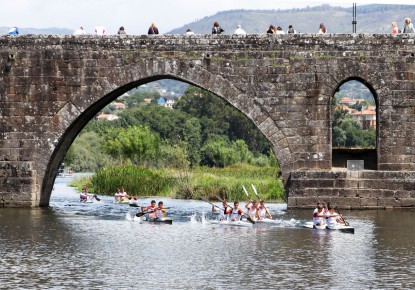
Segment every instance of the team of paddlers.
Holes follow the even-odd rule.
[[[329,203],[326,205],[321,202],[317,202],[317,208],[314,209],[313,216],[313,220],[314,226],[321,226],[326,225],[330,226],[338,224],[345,224],[345,222],[343,218],[339,213],[335,212],[335,206]]]
[[[247,212],[246,216],[243,209],[239,207],[239,201],[235,200],[233,204],[233,207],[229,206],[226,200],[222,200],[222,208],[218,207],[212,203],[212,212],[218,212],[219,214],[218,220],[223,221],[229,220],[232,221],[241,221],[242,217],[246,217],[247,219],[252,221],[263,220],[267,218],[272,219],[272,216],[269,211],[266,207],[264,202],[262,199],[258,204],[258,200],[250,200],[246,205]]]

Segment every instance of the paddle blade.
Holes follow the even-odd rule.
[[[250,218],[252,217],[247,217],[247,219],[250,223],[254,224],[257,222],[254,220]]]
[[[250,198],[248,193],[245,187],[244,186],[243,184],[242,186],[244,191],[247,197]]]
[[[144,215],[145,214],[147,213],[145,212],[138,212],[136,215],[136,217],[140,217]]]
[[[255,186],[252,184],[251,185],[251,186],[254,192],[258,199],[260,199]]]

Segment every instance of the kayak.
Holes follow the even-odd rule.
[[[168,224],[172,225],[173,220],[170,218],[143,218],[140,220],[144,222],[155,223]]]
[[[230,226],[247,227],[251,227],[254,225],[250,222],[244,221],[232,221],[226,220],[222,221],[218,220],[213,220],[209,222],[212,224],[217,224],[223,226]]]
[[[313,222],[307,222],[303,224],[303,227],[312,229],[327,230],[337,230],[343,232],[349,233],[353,233],[354,235],[354,227],[353,227],[349,225],[340,224],[336,224],[326,225],[328,224],[320,225],[315,226]]]
[[[266,218],[265,219],[255,220],[255,223],[258,224],[274,224],[279,223],[278,221]]]
[[[127,199],[123,199],[125,200],[118,201],[114,201],[114,203],[119,204],[128,204],[131,202]]]

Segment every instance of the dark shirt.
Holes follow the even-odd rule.
[[[148,31],[149,36],[151,34],[159,34],[158,28],[156,27],[150,27]]]

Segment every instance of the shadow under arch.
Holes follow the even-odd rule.
[[[330,120],[329,124],[329,128],[330,144],[332,148],[332,168],[336,167],[347,168],[347,160],[364,160],[364,169],[373,170],[377,170],[379,161],[378,151],[379,147],[379,100],[378,95],[372,84],[365,79],[358,76],[350,76],[339,82],[331,94],[327,104],[329,117],[328,120]],[[376,109],[376,143],[374,149],[348,149],[344,148],[338,149],[334,149],[332,144],[333,140],[333,106],[332,102],[334,97],[336,93],[340,91],[340,87],[350,81],[357,81],[365,86],[370,92],[372,94]]]
[[[249,115],[240,108],[233,104],[226,98],[219,93],[206,88],[201,85],[177,76],[168,74],[164,74],[147,77],[134,81],[128,83],[99,98],[74,119],[63,133],[56,145],[48,163],[43,180],[41,189],[39,206],[48,206],[54,183],[57,176],[59,167],[67,152],[75,139],[81,131],[87,124],[91,120],[106,106],[123,94],[139,86],[156,81],[166,79],[180,81],[207,91],[221,98],[237,110],[244,114],[262,133],[271,144],[282,173],[282,168],[278,154],[278,144],[273,144],[269,137],[263,131],[258,124],[255,123]]]

